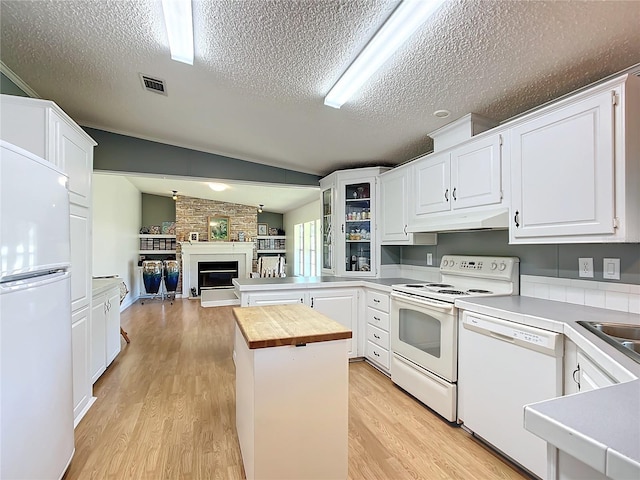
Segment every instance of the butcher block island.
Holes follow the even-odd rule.
[[[247,479],[346,479],[348,471],[348,350],[347,341],[352,335],[352,331],[303,304],[233,308],[236,321],[234,351],[236,370],[236,425]]]

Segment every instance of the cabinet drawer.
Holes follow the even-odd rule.
[[[389,295],[385,293],[381,293],[374,291],[368,290],[366,295],[367,301],[368,306],[385,312],[389,312]]]
[[[371,360],[388,370],[390,365],[389,364],[389,351],[375,344],[370,341],[367,341],[366,352],[366,357]]]
[[[369,324],[376,326],[381,329],[387,331],[389,330],[389,314],[368,306],[367,309],[367,315],[366,319]]]
[[[367,324],[367,340],[375,344],[388,350],[389,348],[389,333],[385,331],[370,324]]]

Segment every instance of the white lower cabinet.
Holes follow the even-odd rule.
[[[87,307],[72,314],[72,351],[73,381],[73,397],[74,427],[78,423],[88,409],[92,402],[92,384],[89,379],[89,308]]]
[[[306,292],[294,290],[284,290],[286,291],[270,292],[259,292],[244,294],[241,295],[241,306],[255,306],[276,305],[285,304],[306,303]]]
[[[365,357],[372,362],[374,365],[388,374],[390,367],[389,314],[389,295],[383,292],[372,290],[366,290],[366,317],[365,325],[367,337],[365,349]]]
[[[92,297],[92,303],[90,333],[90,376],[92,384],[96,382],[120,351],[120,337],[119,284],[107,290],[97,294]]]
[[[348,340],[349,356],[351,358],[358,356],[357,345],[358,293],[360,289],[338,288],[324,288],[320,289],[300,290],[261,291],[240,293],[242,307],[303,303],[313,308],[348,328],[352,330],[352,339]]]
[[[106,306],[102,294],[93,300],[91,313],[90,336],[90,369],[91,383],[94,384],[106,369]]]
[[[607,371],[571,341],[565,338],[564,381],[564,395],[593,390],[618,383],[614,376]]]
[[[309,306],[337,322],[352,330],[352,338],[347,340],[348,348],[348,357],[352,358],[357,356],[357,326],[358,304],[358,289],[322,289],[309,291]]]

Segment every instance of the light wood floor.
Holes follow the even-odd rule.
[[[173,305],[154,300],[132,305],[122,315],[122,323],[131,339],[116,359],[94,386],[96,402],[76,429],[76,454],[64,479],[243,479],[244,473],[235,428],[235,376],[232,352],[233,315],[230,307],[202,308],[197,301],[177,300]],[[517,479],[526,477],[475,440],[468,433],[445,422],[398,388],[385,376],[364,362],[350,363],[349,479]]]

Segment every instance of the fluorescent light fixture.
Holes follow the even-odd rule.
[[[328,93],[324,101],[325,105],[335,108],[340,108],[365,82],[375,71],[383,65],[386,61],[440,6],[446,0],[404,0],[394,11],[384,24]]]
[[[220,192],[225,190],[229,187],[226,184],[214,182],[210,182],[209,184],[208,182],[209,189],[210,187],[213,191]]]
[[[162,5],[172,59],[173,60],[193,65],[194,57],[193,23],[192,10],[192,0],[162,0]]]

